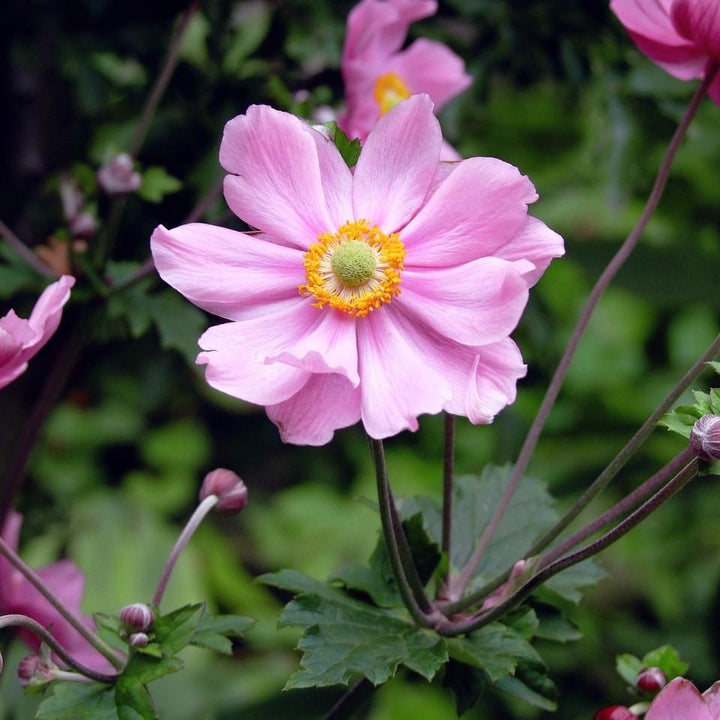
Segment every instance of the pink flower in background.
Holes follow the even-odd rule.
[[[689,80],[704,77],[710,63],[720,63],[720,3],[716,0],[611,0],[610,7],[625,27],[641,51],[672,75],[682,80]],[[712,83],[709,93],[714,101],[720,105],[720,76]]]
[[[234,213],[262,232],[255,236],[204,224],[185,225],[171,230],[158,226],[152,236],[154,262],[163,279],[200,307],[232,321],[204,332],[198,362],[207,365],[206,377],[211,386],[241,399],[264,406],[286,442],[319,445],[330,441],[334,430],[362,421],[371,437],[384,438],[418,426],[417,415],[444,410],[468,417],[473,423],[489,423],[502,408],[515,400],[516,382],[527,370],[510,336],[526,304],[529,291],[551,260],[563,254],[562,238],[527,213],[527,205],[538,199],[533,184],[512,165],[493,158],[471,158],[455,165],[439,162],[442,136],[428,96],[414,96],[384,115],[365,142],[354,172],[349,170],[332,141],[295,117],[264,106],[253,106],[227,124],[220,151],[221,164],[232,174],[225,178],[225,196]]]
[[[65,275],[45,289],[38,300],[28,320],[20,319],[13,310],[0,319],[0,388],[4,387],[14,380],[26,370],[28,362],[48,341],[58,327],[62,313],[62,309],[70,296],[70,290],[76,281],[73,277]]]
[[[645,716],[645,720],[720,720],[720,683],[716,683],[702,695],[690,681],[678,677],[673,680],[661,690],[652,703]]]
[[[30,617],[50,631],[67,652],[81,663],[97,671],[106,672],[111,670],[111,664],[91,646],[24,577],[4,557],[0,556],[0,614],[22,614]],[[84,585],[84,577],[74,564],[66,559],[35,571],[60,600],[92,629],[92,620],[81,615],[80,608]],[[22,520],[22,515],[11,511],[5,522],[2,537],[13,550],[17,551]],[[22,629],[19,633],[25,642],[35,650],[39,647],[39,639]]]
[[[443,44],[428,39],[418,39],[405,50],[401,50],[411,23],[432,15],[438,10],[436,0],[363,0],[350,12],[341,65],[345,86],[346,111],[340,118],[339,125],[350,138],[359,137],[363,142],[380,117],[399,102],[416,94],[427,93],[438,110],[470,85],[472,80],[465,72],[463,61]],[[445,159],[460,159],[451,148]]]

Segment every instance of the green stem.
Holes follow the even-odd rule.
[[[455,417],[449,413],[445,413],[444,436],[444,462],[443,485],[442,543],[442,550],[447,556],[449,563],[451,555],[452,525],[452,515],[454,468],[455,424]]]
[[[701,84],[692,99],[681,121],[670,142],[644,209],[637,223],[596,282],[577,323],[525,440],[504,493],[460,578],[452,589],[454,598],[461,597],[481,560],[504,516],[530,460],[551,410],[563,384],[571,362],[581,338],[599,301],[612,280],[635,248],[662,196],[673,161],[689,126],[718,72],[719,66],[715,63],[709,67]]]

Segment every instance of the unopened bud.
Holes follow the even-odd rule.
[[[628,709],[626,706],[614,705],[603,708],[594,715],[594,720],[637,720],[637,716]]]
[[[636,685],[639,690],[648,695],[654,695],[667,684],[667,679],[665,674],[659,667],[649,667],[640,672],[636,679]]]
[[[149,639],[147,634],[143,632],[133,633],[129,638],[129,642],[131,646],[138,648],[143,648],[147,646],[149,642]]]
[[[55,666],[36,655],[29,655],[22,659],[18,665],[17,674],[20,684],[24,687],[31,685],[42,685],[51,682],[55,679]]]
[[[70,219],[68,225],[70,232],[74,238],[90,239],[95,234],[98,228],[98,224],[94,217],[89,212],[79,212]]]
[[[720,415],[704,415],[697,420],[692,429],[690,439],[690,444],[692,449],[700,459],[708,461],[715,461],[720,460]]]
[[[238,513],[244,508],[248,500],[248,491],[244,483],[236,473],[228,469],[220,468],[210,472],[205,477],[199,495],[200,501],[204,501],[210,494],[219,497],[219,502],[215,506],[217,510],[229,513]]]
[[[97,178],[100,185],[105,192],[110,195],[122,195],[139,189],[142,183],[142,178],[138,173],[133,171],[133,162],[131,157],[125,153],[121,153],[108,163],[102,166],[97,173]]]
[[[120,613],[119,618],[124,627],[129,630],[142,632],[150,629],[155,621],[155,617],[151,608],[147,605],[143,603],[134,603],[123,608]]]

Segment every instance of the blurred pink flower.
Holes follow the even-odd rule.
[[[563,254],[563,239],[527,213],[527,205],[538,199],[533,184],[514,167],[494,158],[473,158],[457,163],[439,163],[442,135],[429,98],[423,94],[401,103],[381,118],[364,145],[354,172],[349,170],[332,141],[293,116],[265,106],[253,106],[227,124],[220,151],[221,164],[232,174],[225,178],[225,197],[234,213],[262,232],[254,236],[199,223],[168,230],[160,225],[151,236],[154,262],[162,278],[196,304],[233,322],[209,328],[200,339],[198,362],[207,365],[206,380],[216,389],[265,407],[286,442],[319,445],[330,441],[334,430],[362,421],[370,436],[381,439],[418,426],[417,415],[444,410],[486,424],[516,396],[516,382],[527,370],[509,334],[516,326],[533,285],[553,258]]]
[[[703,78],[710,64],[720,62],[720,3],[716,0],[611,0],[610,6],[641,51],[672,75],[682,80]],[[711,85],[709,94],[716,103],[720,104],[720,76]]]
[[[51,632],[67,652],[82,664],[98,671],[110,671],[113,666],[101,655],[76,631],[21,573],[12,566],[4,557],[0,556],[0,614],[23,614],[33,619]],[[58,598],[66,606],[92,630],[92,620],[82,615],[80,609],[84,585],[84,577],[74,564],[66,559],[35,571]],[[13,550],[17,551],[22,520],[20,513],[11,511],[5,522],[2,537]],[[39,641],[32,633],[22,630],[18,633],[32,649],[38,649]]]
[[[339,119],[340,128],[351,138],[358,137],[363,141],[381,116],[399,102],[415,94],[428,93],[437,110],[471,85],[472,79],[465,71],[463,61],[442,43],[420,38],[401,51],[410,24],[435,13],[438,9],[436,0],[363,0],[350,12],[341,65],[345,86],[346,111]],[[449,146],[442,159],[460,159]]]
[[[101,166],[97,173],[97,179],[100,186],[106,193],[112,196],[122,195],[139,189],[142,184],[142,179],[141,175],[133,170],[134,164],[132,158],[126,153],[120,153],[109,162]]]
[[[76,281],[72,276],[64,275],[56,282],[47,287],[38,300],[28,320],[20,319],[13,310],[0,319],[0,388],[4,387],[14,380],[26,370],[28,362],[48,341],[58,327],[62,313],[62,309],[70,296],[70,290]]]
[[[720,683],[716,683],[702,695],[690,681],[678,677],[673,680],[661,690],[652,703],[645,716],[645,720],[720,720]]]

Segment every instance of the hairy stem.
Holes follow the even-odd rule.
[[[537,587],[558,573],[595,555],[623,536],[674,495],[697,474],[697,460],[689,448],[683,454],[685,461],[690,460],[682,470],[665,484],[662,488],[620,523],[596,540],[577,551],[558,559],[547,565],[524,584],[506,600],[492,609],[477,614],[469,619],[450,623],[438,630],[441,634],[454,635],[469,633],[501,617],[531,594]],[[670,472],[665,472],[665,479],[669,476]]]
[[[114,683],[118,676],[101,673],[87,667],[75,660],[45,628],[30,617],[18,614],[0,616],[0,629],[8,627],[21,627],[31,632],[41,639],[62,661],[86,677],[97,682],[108,684]],[[2,666],[2,659],[0,655],[0,669]]]
[[[635,248],[662,196],[673,161],[688,128],[718,71],[718,65],[714,64],[709,67],[705,77],[692,99],[670,142],[644,209],[637,223],[596,282],[577,323],[522,447],[506,489],[470,560],[453,589],[453,594],[457,599],[462,595],[492,539],[506,511],[527,467],[548,417],[565,379],[572,359],[582,336],[599,301],[612,280]]]
[[[35,253],[3,222],[0,219],[0,235],[26,263],[42,276],[51,279],[56,279],[56,273]]]
[[[152,604],[156,606],[160,605],[172,573],[179,557],[186,546],[189,540],[207,515],[215,506],[219,499],[216,495],[208,495],[197,507],[178,538],[168,558],[164,567],[155,592],[152,599]]]
[[[20,572],[27,580],[68,623],[95,649],[112,663],[114,667],[119,669],[123,667],[124,663],[110,646],[88,629],[82,621],[58,598],[54,594],[44,582],[12,549],[0,535],[0,552],[16,570]]]

